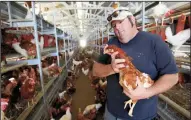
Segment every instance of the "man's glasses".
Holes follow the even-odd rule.
[[[107,18],[108,21],[110,22],[112,19],[113,18],[119,17],[118,16],[121,11],[129,11],[127,10],[119,10],[117,11],[116,11],[109,16]]]

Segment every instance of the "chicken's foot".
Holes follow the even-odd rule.
[[[133,110],[137,102],[133,102],[133,104],[129,111],[128,115],[132,117],[133,116],[132,113],[133,115]]]
[[[21,107],[16,104],[14,105],[17,110],[19,110],[23,108],[24,107]]]
[[[33,106],[36,102],[35,103],[33,98],[31,101],[32,104],[30,106],[30,101],[28,101],[28,102],[27,105],[28,103],[28,108]]]
[[[179,85],[181,88],[184,88],[180,82]]]
[[[130,109],[128,115],[132,117],[133,116],[132,113],[133,115],[133,110],[137,102],[138,101],[134,101],[130,99],[131,100],[126,101],[125,103],[124,110],[126,108],[129,103]],[[131,104],[132,104],[132,105],[131,106]]]
[[[129,103],[129,107],[131,108],[132,100],[131,99],[125,102],[124,110],[126,108]]]

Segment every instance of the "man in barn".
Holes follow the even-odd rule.
[[[98,61],[94,63],[93,68],[93,76],[103,77],[107,77],[107,83],[106,94],[107,96],[105,113],[104,118],[106,120],[147,120],[156,119],[157,113],[157,105],[158,97],[157,95],[166,91],[173,87],[178,81],[178,70],[173,56],[171,51],[162,39],[162,38],[157,35],[142,31],[137,30],[135,18],[131,12],[124,8],[117,8],[107,19],[114,32],[116,36],[109,40],[108,45],[115,45],[123,50],[126,54],[132,58],[132,62],[135,67],[140,71],[149,75],[149,77],[155,82],[151,87],[147,88],[142,87],[141,84],[138,84],[136,89],[129,91],[123,88],[119,83],[119,74],[120,68],[127,67],[122,63],[126,60],[122,59],[116,59],[115,56],[120,53],[115,52],[110,55],[106,54],[100,55]],[[130,108],[128,105],[124,110],[124,102],[130,99],[138,101],[133,111],[133,116],[129,116],[128,112]]]

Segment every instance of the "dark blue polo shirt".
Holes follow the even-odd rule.
[[[156,81],[159,77],[165,74],[170,74],[177,73],[178,71],[174,58],[171,51],[166,44],[162,39],[162,38],[157,35],[146,32],[141,31],[131,40],[128,43],[124,44],[118,41],[119,40],[115,37],[109,40],[108,44],[110,45],[112,44],[116,45],[124,50],[128,56],[132,57],[133,59],[132,61],[136,68],[140,70],[142,72],[149,74],[152,79],[152,80]],[[118,118],[120,118],[126,120],[149,120],[156,116],[157,112],[157,105],[158,97],[154,96],[148,99],[139,100],[135,106],[133,112],[133,117],[128,116],[129,107],[127,107],[124,111],[124,101],[130,100],[129,99],[124,93],[123,95],[123,90],[119,83],[119,74],[114,74],[107,77],[108,82],[107,83],[106,93],[107,95],[107,107],[109,112]],[[98,62],[105,64],[109,64],[111,63],[111,59],[109,55],[101,55],[99,58]]]

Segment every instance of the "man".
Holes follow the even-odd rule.
[[[93,68],[93,75],[100,77],[107,77],[107,86],[106,90],[107,98],[107,102],[106,109],[104,117],[105,120],[150,120],[155,118],[157,114],[157,103],[158,99],[157,95],[166,91],[172,87],[176,84],[178,80],[178,76],[177,74],[178,70],[171,51],[162,39],[157,35],[142,31],[138,31],[135,23],[135,19],[132,13],[125,9],[121,9],[119,8],[114,11],[108,18],[110,24],[114,30],[116,37],[110,39],[108,43],[109,45],[113,44],[124,50],[128,56],[132,57],[133,59],[132,61],[136,68],[143,72],[148,74],[155,83],[151,87],[146,89],[140,84],[138,84],[138,87],[134,90],[129,91],[122,88],[119,83],[119,68],[126,67],[122,63],[125,59],[115,59],[115,57],[118,53],[117,52],[110,55],[101,55],[98,61],[94,63]],[[130,99],[135,100],[139,100],[135,106],[133,112],[133,117],[129,116],[128,112],[130,108],[128,107],[124,110],[124,102]]]

